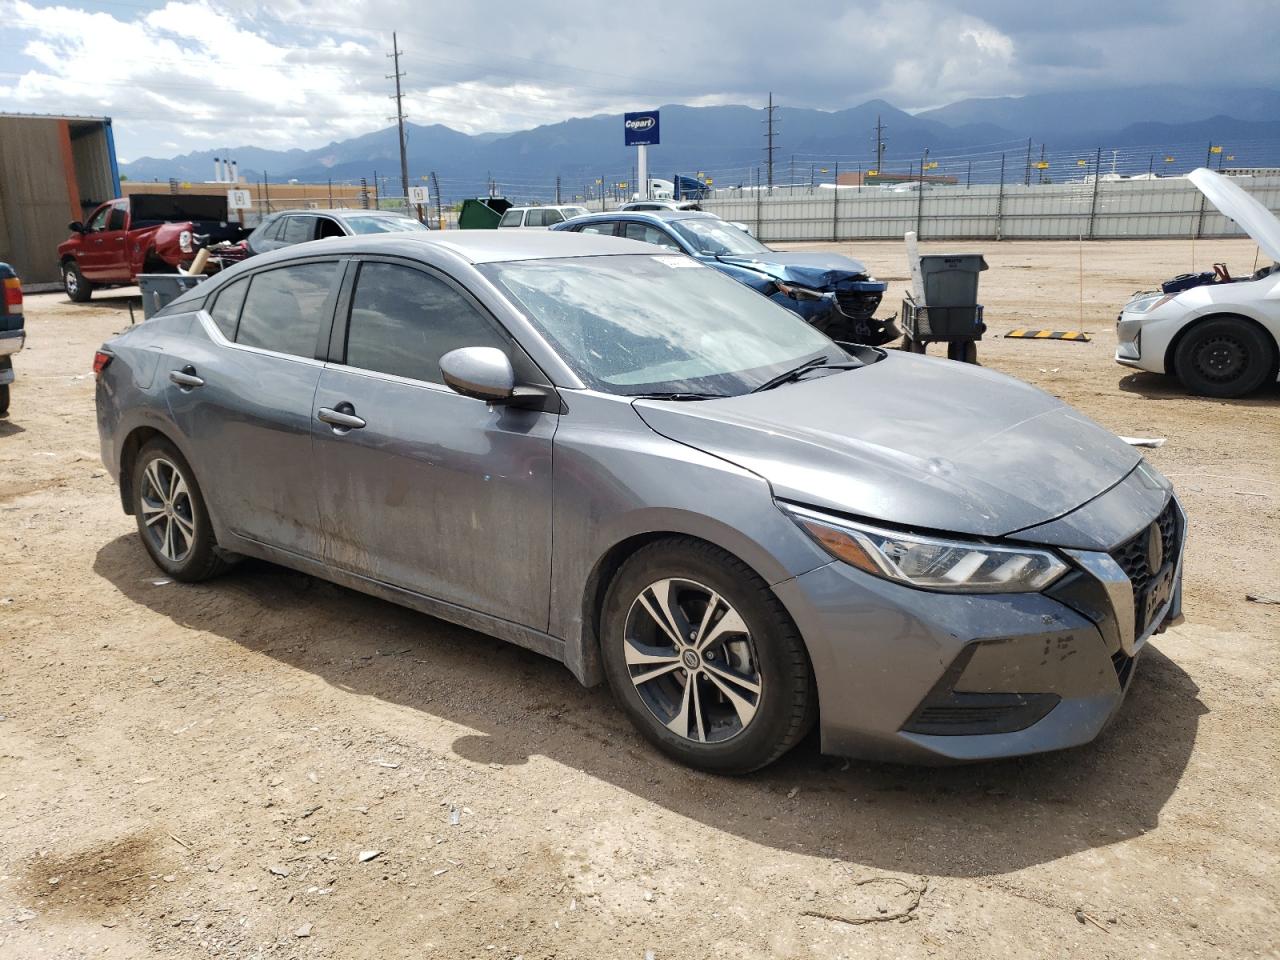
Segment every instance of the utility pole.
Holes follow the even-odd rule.
[[[405,74],[399,70],[399,52],[397,34],[393,31],[393,53],[386,55],[394,59],[394,73],[390,78],[394,77],[396,92],[393,98],[396,102],[400,160],[402,187],[402,193],[407,206],[409,193],[409,184],[407,161],[407,145],[405,133],[401,80]]]
[[[767,185],[770,192],[772,192],[774,181],[775,125],[774,115],[777,108],[774,105],[771,91],[768,96],[767,116],[765,120],[766,126],[766,152],[765,156],[767,173]]]
[[[1042,143],[1040,158],[1040,162],[1041,166],[1038,167],[1039,175],[1039,182],[1042,186],[1045,182],[1045,168],[1043,165],[1045,161],[1045,144]]]
[[[561,205],[561,177],[557,174],[555,185],[555,201],[557,205]]]
[[[876,168],[878,174],[882,173],[883,158],[885,147],[885,140],[883,135],[885,128],[881,121],[881,117],[878,113],[876,128]]]

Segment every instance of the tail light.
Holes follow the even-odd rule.
[[[103,372],[113,359],[113,355],[105,351],[100,350],[95,352],[93,364],[93,372],[96,379],[100,379]]]
[[[23,294],[21,288],[21,281],[15,277],[3,279],[3,291],[2,312],[6,314],[17,315],[22,313]]]

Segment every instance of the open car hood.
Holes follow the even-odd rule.
[[[1198,168],[1188,175],[1189,179],[1222,214],[1239,225],[1258,245],[1264,254],[1276,262],[1280,262],[1280,220],[1259,201],[1244,190],[1230,179],[1206,168]]]
[[[865,280],[867,273],[865,266],[859,261],[836,254],[817,252],[770,252],[765,254],[736,256],[724,255],[717,258],[722,262],[756,271],[776,280],[818,290],[833,289],[849,281]]]
[[[1059,518],[1110,489],[1132,471],[1142,459],[1132,447],[1059,400],[1027,384],[980,367],[889,351],[881,361],[853,370],[814,377],[757,394],[699,402],[635,401],[636,412],[657,433],[748,469],[767,480],[780,499],[909,527],[989,537],[1006,535]]]

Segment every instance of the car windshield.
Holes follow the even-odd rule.
[[[682,255],[617,255],[494,263],[479,268],[517,303],[581,378],[592,388],[619,395],[667,394],[744,395],[801,362],[819,356],[842,362],[849,356],[828,338],[792,313],[745,286]]]
[[[386,232],[419,231],[428,229],[425,225],[414,219],[408,217],[394,216],[357,216],[344,218],[346,223],[353,234],[373,234]]]
[[[740,229],[720,219],[708,218],[675,219],[667,222],[700,253],[706,256],[751,255],[771,252],[767,247]]]
[[[586,215],[590,212],[584,207],[573,206],[575,207],[564,207],[561,210],[566,219]]]

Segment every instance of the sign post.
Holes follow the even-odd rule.
[[[242,189],[229,189],[227,193],[228,210],[239,210],[239,220],[242,226],[244,226],[245,216],[244,211],[252,208],[252,199],[249,191]]]
[[[424,215],[423,211],[425,207],[429,207],[430,203],[429,188],[422,186],[412,186],[408,188],[408,202],[417,207],[417,218],[420,222],[424,222]]]
[[[659,110],[624,113],[624,142],[626,146],[636,146],[638,151],[637,156],[637,170],[639,182],[639,199],[649,200],[650,186],[647,167],[647,146],[658,145],[660,140]]]

